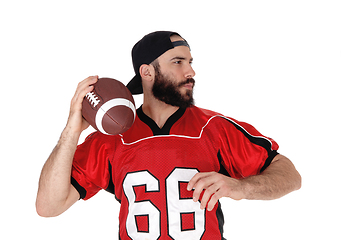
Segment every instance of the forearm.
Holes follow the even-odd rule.
[[[301,186],[301,177],[290,160],[285,157],[281,155],[277,155],[274,160],[266,170],[259,175],[249,177],[241,180],[244,189],[245,195],[245,199],[264,200],[270,200],[279,198],[295,190],[298,190]]]
[[[59,214],[60,209],[63,209],[67,202],[70,192],[71,185],[70,180],[73,157],[77,146],[79,135],[72,134],[70,130],[67,126],[62,133],[57,145],[54,149],[43,167],[40,178],[36,204],[38,213],[43,213],[40,215],[45,215],[50,216]]]
[[[287,194],[292,191],[300,189],[301,183],[301,177],[289,159],[279,154],[273,160],[269,167],[259,175],[252,176],[242,179],[235,179],[216,172],[209,172],[197,173],[189,182],[187,188],[188,192],[194,190],[193,195],[193,199],[195,202],[199,200],[202,192],[205,188],[205,191],[201,199],[201,208],[203,209],[207,206],[207,210],[211,211],[219,199],[223,197],[228,197],[237,200],[245,199],[268,200],[279,198]]]
[[[70,112],[67,124],[63,132],[62,133],[57,145],[43,167],[39,183],[39,186],[36,203],[36,208],[39,215],[44,216],[56,216],[60,214],[70,207],[79,198],[79,194],[75,188],[71,184],[71,172],[73,159],[77,146],[80,135],[89,125],[82,116],[82,103],[84,98],[87,93],[93,90],[93,85],[98,81],[98,76],[91,76],[79,83],[74,96],[71,101]]]

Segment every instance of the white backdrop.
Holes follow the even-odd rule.
[[[225,216],[225,238],[230,239],[330,239],[340,239],[340,181],[339,174],[340,159],[340,120],[341,5],[339,0],[233,1],[71,1],[13,1],[0,2],[0,18],[1,36],[0,40],[1,114],[0,174],[1,194],[0,214],[2,222],[0,229],[1,238],[8,239],[117,239],[119,205],[113,196],[103,191],[87,202],[80,201],[60,217],[47,219],[39,217],[35,211],[35,199],[40,171],[45,161],[55,145],[68,117],[69,104],[78,82],[91,75],[117,78],[126,84],[134,74],[130,56],[131,46],[147,33],[158,30],[171,30],[179,32],[191,44],[196,80],[195,97],[197,106],[208,108],[253,125],[264,134],[275,139],[280,145],[280,152],[292,160],[303,177],[302,189],[278,200],[270,201],[255,201],[223,199],[222,203]],[[93,130],[89,129],[82,135],[82,139]],[[136,100],[138,107],[142,101],[139,96]]]

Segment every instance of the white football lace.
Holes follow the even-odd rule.
[[[94,92],[90,92],[86,94],[86,96],[89,101],[92,106],[93,104],[93,107],[96,107],[100,102],[100,101],[97,96],[96,96]]]

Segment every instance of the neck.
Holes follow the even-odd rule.
[[[179,107],[172,106],[165,103],[154,98],[148,98],[145,94],[144,98],[144,102],[142,106],[142,109],[144,113],[145,114],[149,117],[154,120],[154,122],[159,126],[160,130],[164,125],[170,116],[176,112],[179,108]]]

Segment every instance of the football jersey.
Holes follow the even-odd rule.
[[[216,204],[212,211],[200,210],[200,202],[193,202],[193,191],[187,191],[187,184],[196,173],[215,171],[237,179],[259,174],[268,166],[277,154],[278,146],[275,141],[262,135],[251,125],[244,123],[211,111],[192,106],[186,109],[178,109],[167,121],[161,130],[154,121],[144,114],[141,106],[137,111],[137,116],[133,125],[127,132],[114,136],[105,135],[98,132],[92,134],[76,149],[72,170],[71,182],[80,194],[82,199],[87,200],[103,188],[114,195],[120,203],[119,226],[119,235],[121,240],[132,239],[168,240],[173,239],[200,240],[223,239],[223,225],[224,221],[220,203]]]

